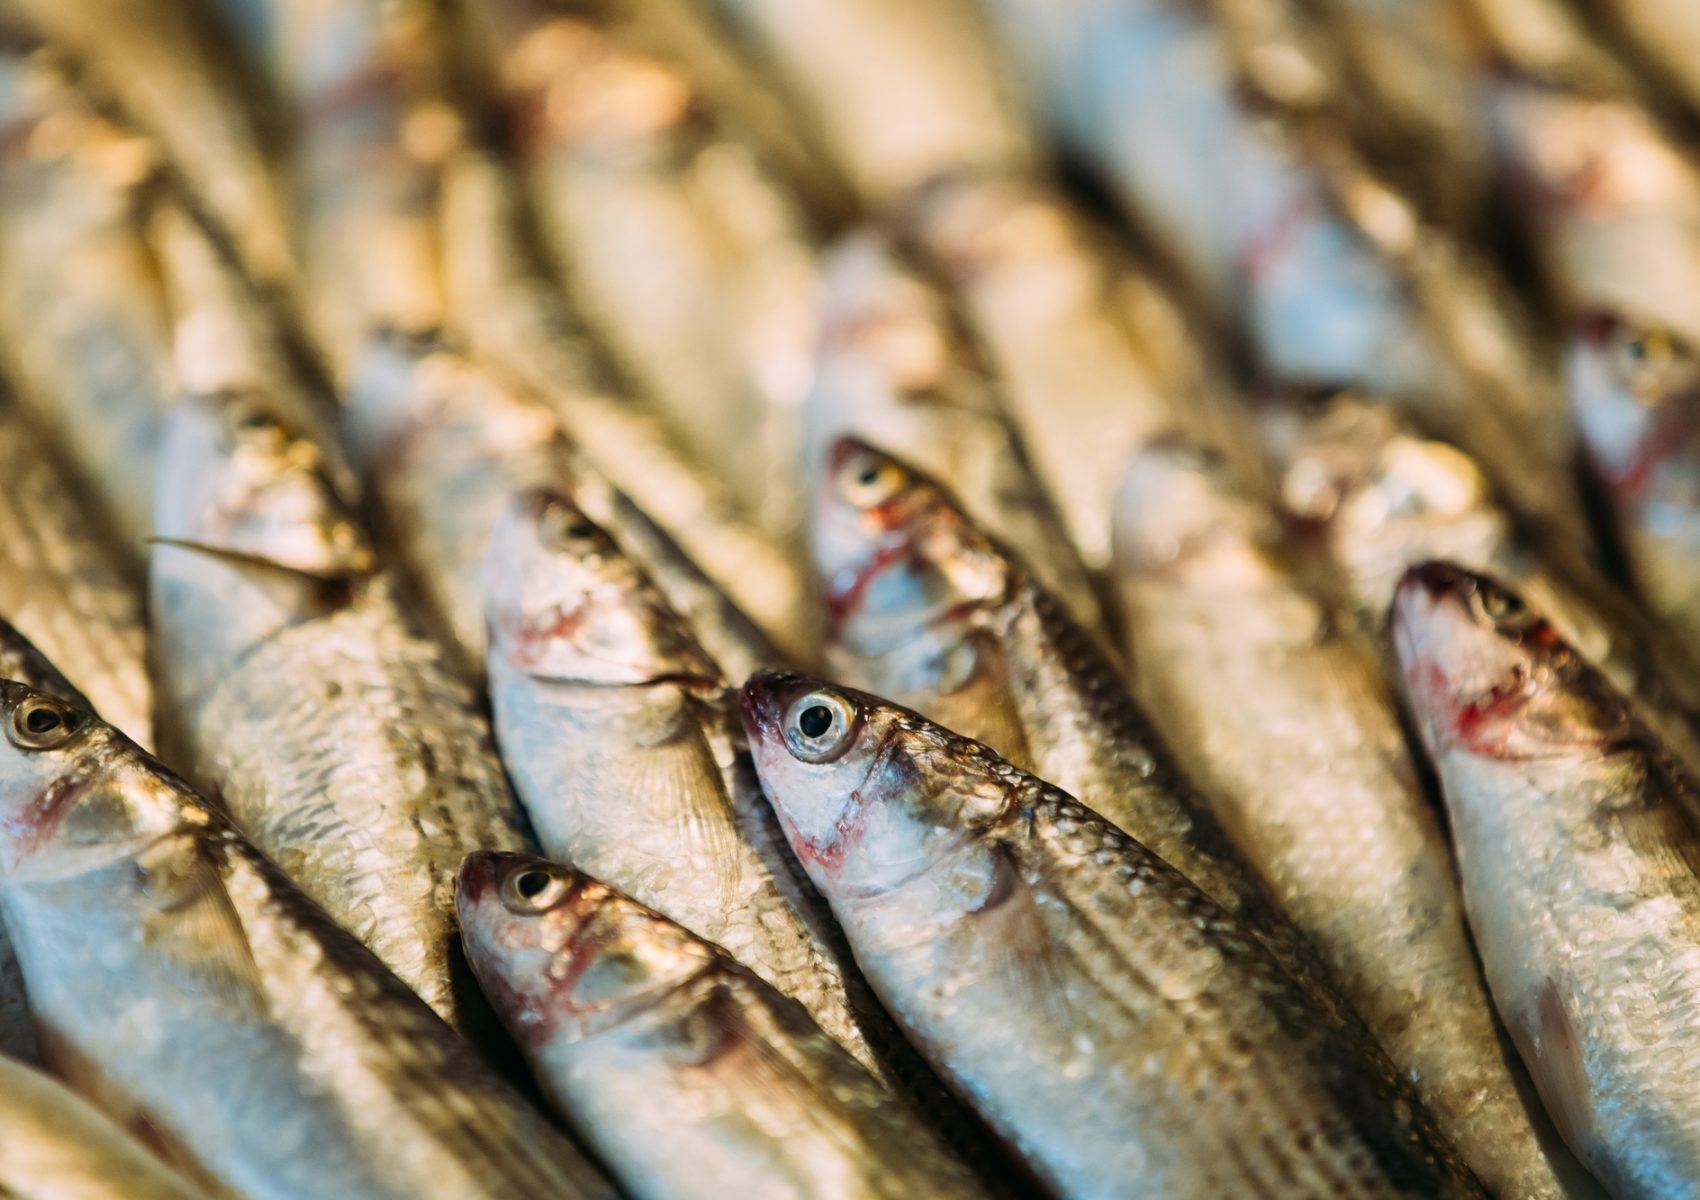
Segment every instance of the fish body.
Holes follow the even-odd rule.
[[[621,893],[568,868],[521,856],[479,855],[471,856],[458,877],[457,896],[469,958],[559,1106],[635,1196],[655,1200],[726,1197],[968,1197],[982,1194],[971,1176],[895,1096],[818,1028],[799,1004],[784,997],[723,951]]]
[[[445,661],[442,647],[417,633],[398,605],[395,584],[375,562],[362,532],[322,472],[318,446],[283,422],[263,394],[231,393],[183,401],[169,426],[157,507],[160,537],[149,576],[162,693],[190,761],[240,827],[333,917],[358,934],[392,970],[451,1021],[460,1019],[451,878],[463,855],[477,848],[525,849],[530,842],[474,696]]]
[[[818,489],[833,471],[832,451],[837,440],[850,435],[912,462],[949,485],[981,522],[1023,554],[1032,569],[1085,625],[1096,629],[1103,620],[1093,585],[1052,503],[1035,476],[997,379],[951,308],[947,294],[903,257],[889,238],[865,230],[839,243],[826,267],[821,334],[812,387],[805,406],[802,453],[811,488]]]
[[[8,682],[0,690],[8,730],[0,792],[7,816],[0,860],[0,912],[14,935],[51,1066],[118,1121],[144,1127],[169,1156],[214,1191],[264,1199],[506,1196],[607,1197],[613,1193],[569,1144],[486,1068],[475,1053],[354,939],[300,892],[208,803],[110,727],[54,698]]]
[[[1349,629],[1340,628],[1300,575],[1273,514],[1196,447],[1174,444],[1150,449],[1131,465],[1117,514],[1118,573],[1136,692],[1236,843],[1301,931],[1311,938],[1376,1037],[1413,1082],[1446,1134],[1486,1187],[1501,1196],[1561,1196],[1575,1164],[1549,1159],[1517,1088],[1514,1051],[1501,1041],[1475,961],[1447,845],[1408,757],[1401,726],[1373,649]]]
[[[1422,1128],[1419,1110],[1394,1102],[1387,1079],[1378,1079],[1253,937],[1168,865],[1073,799],[1007,764],[990,751],[871,696],[796,676],[763,672],[744,689],[745,722],[763,784],[795,853],[830,904],[871,984],[926,1055],[1034,1166],[1050,1189],[1069,1196],[1362,1195],[1478,1195]]]
[[[1641,56],[1659,68],[1693,111],[1700,111],[1700,12],[1679,0],[1608,0],[1602,7]]]
[[[9,1058],[0,1055],[0,1189],[16,1200],[196,1200],[205,1194],[169,1170],[133,1138],[81,1098],[52,1079]]]
[[[645,573],[562,494],[530,493],[517,500],[491,536],[486,588],[492,636],[488,669],[497,733],[511,775],[546,853],[592,873],[725,949],[786,995],[801,1002],[826,1031],[867,1063],[873,1062],[861,1021],[845,990],[845,965],[805,885],[796,877],[761,797],[726,697],[727,680]]]
[[[1694,823],[1696,783],[1634,716],[1626,699],[1520,599],[1487,578],[1438,562],[1413,569],[1398,588],[1391,621],[1408,699],[1445,796],[1470,922],[1493,996],[1556,1124],[1576,1153],[1616,1197],[1680,1197],[1700,1194],[1700,1132],[1695,1079],[1683,1068],[1700,1033],[1691,999],[1700,983],[1700,851]]]

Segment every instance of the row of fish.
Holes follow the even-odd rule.
[[[62,1083],[0,1056],[0,1190],[32,1196],[727,1196],[1700,1195],[1700,1118],[1689,1096],[1696,741],[1693,222],[1700,193],[1676,3],[1622,0],[1594,28],[1556,0],[1415,5],[855,0],[505,0],[487,5],[196,0],[165,14],[108,0],[13,0],[0,8],[0,355],[8,530],[0,540],[0,708],[0,1051],[45,1064]],[[1490,250],[1493,196],[1526,242],[1536,304]],[[1113,216],[1054,181],[1047,138],[1100,182]],[[1617,558],[1590,549],[1600,498]]]

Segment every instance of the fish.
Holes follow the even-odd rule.
[[[1012,552],[974,522],[951,493],[922,471],[854,439],[845,439],[833,451],[834,470],[815,497],[813,546],[829,604],[828,662],[837,674],[991,746],[1010,762],[1067,790],[1189,878],[1218,904],[1262,931],[1277,927],[1268,896],[1215,818],[1211,803],[1188,784],[1101,644],[1069,618],[1063,607]]]
[[[625,376],[647,395],[697,456],[725,481],[740,512],[786,545],[801,543],[800,482],[793,455],[815,337],[818,228],[804,197],[711,90],[647,36],[641,13],[549,12],[523,0],[484,7],[501,89],[546,237],[581,311]]]
[[[687,620],[716,661],[737,678],[786,660],[761,630],[636,505],[600,476],[568,438],[549,406],[506,374],[465,351],[446,332],[410,333],[392,328],[370,336],[362,349],[346,395],[344,434],[378,507],[389,538],[422,588],[437,625],[446,630],[468,664],[482,672],[487,644],[482,579],[490,531],[514,494],[538,486],[565,491],[645,567],[669,602]]]
[[[0,72],[16,83],[1,89],[0,118],[10,132],[0,160],[0,351],[20,405],[61,450],[139,571],[149,533],[154,448],[171,394],[171,353],[164,297],[145,239],[146,190],[158,183],[154,147],[99,112],[75,85],[72,68],[25,38],[14,52],[0,53]]]
[[[472,689],[453,673],[440,646],[420,633],[401,608],[396,584],[345,501],[323,472],[318,442],[292,426],[264,392],[238,390],[183,398],[171,417],[163,450],[149,591],[161,703],[182,746],[178,757],[260,849],[452,1024],[475,1024],[480,1007],[470,999],[454,926],[452,880],[462,858],[474,848],[528,850],[532,843]]]
[[[1700,13],[1678,0],[1609,0],[1600,7],[1619,36],[1633,48],[1644,62],[1651,64],[1661,73],[1670,90],[1681,97],[1691,111],[1700,111]]]
[[[0,542],[0,614],[34,643],[114,722],[144,745],[153,739],[152,693],[147,666],[148,640],[143,589],[139,573],[131,572],[115,537],[86,502],[82,487],[0,381],[0,469],[8,482],[0,496],[0,518],[9,532]]]
[[[1572,1195],[1579,1170],[1520,1094],[1516,1055],[1496,1028],[1491,1002],[1478,972],[1448,846],[1409,757],[1400,720],[1374,649],[1313,590],[1275,513],[1206,446],[1174,439],[1149,448],[1131,462],[1116,513],[1117,569],[1135,692],[1189,775],[1213,801],[1213,811],[1294,923],[1318,949],[1371,1031],[1414,1086],[1466,1163],[1492,1195],[1528,1197]]]
[[[1700,839],[1696,835],[1695,778],[1635,715],[1626,697],[1517,595],[1491,579],[1446,562],[1416,566],[1401,580],[1392,606],[1391,631],[1419,736],[1441,782],[1474,937],[1495,1002],[1557,1126],[1574,1151],[1615,1197],[1700,1196],[1700,1129],[1693,1117],[1699,1086],[1681,1066],[1697,1036],[1692,997],[1700,983]]]
[[[821,1031],[802,1006],[782,995],[723,950],[608,886],[572,868],[525,856],[480,853],[470,856],[457,877],[457,899],[468,956],[561,1111],[616,1174],[625,1190],[641,1200],[684,1200],[737,1196],[973,1197],[983,1195],[973,1176],[892,1092]]]
[[[805,405],[801,454],[811,493],[833,473],[832,448],[837,440],[850,435],[911,461],[948,484],[981,522],[1023,554],[1028,564],[1086,627],[1101,628],[1104,618],[1091,577],[1071,543],[1053,501],[1040,485],[1003,393],[1002,383],[952,308],[947,293],[925,275],[889,236],[869,227],[845,236],[833,250],[825,267],[821,330],[812,386]]]
[[[1567,355],[1568,390],[1583,450],[1611,510],[1615,531],[1637,592],[1688,647],[1700,647],[1700,512],[1695,477],[1700,436],[1700,360],[1691,342],[1672,330],[1602,311],[1575,323]]]
[[[548,405],[588,463],[653,521],[772,639],[791,662],[808,662],[815,637],[803,575],[785,547],[739,512],[728,488],[679,438],[648,398],[621,378],[566,297],[547,258],[519,176],[498,152],[473,143],[449,159],[441,177],[441,231],[451,326],[474,356],[511,377]]]
[[[1295,516],[1303,538],[1335,569],[1335,584],[1361,630],[1379,638],[1394,588],[1406,569],[1431,558],[1443,558],[1505,578],[1549,614],[1570,641],[1634,697],[1673,749],[1700,765],[1700,741],[1693,732],[1700,704],[1687,649],[1616,588],[1575,544],[1522,520],[1508,508],[1472,456],[1406,422],[1383,407],[1345,393],[1313,407],[1280,404],[1263,412],[1260,425],[1284,508]]]
[[[1478,1188],[1388,1074],[1381,1074],[1247,930],[1172,867],[1073,798],[1012,766],[988,749],[875,697],[802,676],[764,671],[744,685],[741,707],[757,770],[793,851],[827,901],[882,1002],[936,1067],[1031,1163],[1049,1190],[1074,1197],[1127,1196],[1131,1180],[1150,1195],[1480,1195]]]
[[[1142,445],[1177,428],[1196,429],[1226,442],[1231,436],[1230,388],[1214,363],[1208,334],[1183,310],[1172,290],[1118,243],[1118,236],[1055,186],[1025,178],[981,172],[936,180],[913,197],[900,222],[903,239],[949,289],[997,374],[1012,422],[1084,563],[1094,572],[1107,571],[1110,559],[1109,512],[1125,461]]]
[[[1027,173],[1039,170],[1046,161],[1037,130],[1023,109],[1005,59],[991,39],[975,0],[938,0],[923,7],[892,0],[713,0],[705,6],[802,113],[802,118],[868,210],[893,206],[908,192],[952,171],[981,168]]]
[[[17,683],[0,683],[0,715],[7,730],[0,758],[0,914],[12,932],[51,1068],[119,1123],[142,1129],[164,1155],[210,1191],[265,1200],[334,1196],[362,1200],[530,1195],[603,1200],[615,1194],[575,1148],[485,1066],[480,1057],[348,932],[311,901],[210,802],[116,731],[87,712]]]
[[[790,863],[760,796],[727,694],[729,681],[643,570],[563,494],[538,489],[517,497],[491,533],[485,587],[490,632],[489,689],[502,756],[545,852],[607,882],[725,949],[781,992],[803,1004],[822,1028],[869,1066],[877,1062],[845,983],[846,970],[826,919]]]
[[[16,1200],[205,1200],[206,1194],[169,1170],[132,1137],[79,1096],[42,1073],[0,1053],[0,1173],[0,1191]]]
[[[4,926],[0,921],[0,1067],[8,1058],[32,1065],[40,1061],[39,1047],[20,969]],[[93,711],[92,705],[24,636],[4,620],[0,620],[0,679],[20,682],[33,689],[46,692],[78,708]]]

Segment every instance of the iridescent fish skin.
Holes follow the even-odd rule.
[[[1117,512],[1117,573],[1136,693],[1233,838],[1296,925],[1318,947],[1347,996],[1486,1188],[1500,1196],[1561,1197],[1580,1172],[1553,1140],[1558,1160],[1549,1159],[1518,1090],[1514,1053],[1501,1037],[1475,961],[1447,845],[1407,754],[1402,728],[1372,645],[1337,624],[1301,574],[1274,513],[1197,446],[1176,442],[1150,448],[1131,464]]]
[[[811,490],[819,488],[833,470],[832,447],[839,438],[851,436],[902,457],[949,485],[984,525],[1023,554],[1030,567],[1079,620],[1094,630],[1103,623],[1093,584],[1052,503],[1037,480],[992,371],[950,307],[948,295],[905,259],[890,238],[869,229],[849,236],[836,247],[826,267],[821,333],[813,385],[805,407],[802,455]]]
[[[1569,393],[1583,448],[1610,504],[1618,537],[1638,592],[1690,647],[1700,651],[1700,359],[1688,341],[1666,330],[1602,314],[1579,323],[1571,339],[1568,360]]]
[[[77,1095],[47,1076],[0,1054],[0,1174],[0,1191],[11,1200],[205,1200],[206,1194],[166,1168],[135,1139]]]
[[[143,234],[144,191],[157,185],[155,151],[146,141],[102,116],[74,86],[66,66],[40,49],[31,55],[0,54],[0,70],[12,83],[1,89],[0,118],[11,131],[0,165],[0,328],[4,357],[22,405],[54,440],[87,485],[105,520],[121,534],[132,557],[139,564],[150,529],[153,460],[160,426],[170,393],[170,355],[161,288]]]
[[[546,853],[590,872],[723,947],[785,994],[803,1003],[826,1031],[868,1064],[874,1062],[858,1015],[845,991],[845,970],[819,907],[793,871],[754,779],[720,670],[643,570],[562,494],[535,491],[518,498],[491,534],[486,583],[490,630],[489,685],[503,757]]]
[[[546,236],[585,319],[604,340],[614,359],[701,458],[726,482],[743,513],[788,545],[801,540],[795,446],[815,333],[815,229],[801,197],[687,65],[651,49],[639,14],[550,12],[527,0],[506,0],[485,9],[501,61],[499,75]]]
[[[907,1200],[918,1196],[963,1198],[983,1195],[971,1175],[891,1092],[818,1028],[801,1005],[784,997],[721,949],[609,887],[567,867],[528,857],[480,853],[469,857],[457,879],[457,900],[469,959],[561,1110],[639,1200],[717,1200],[729,1196]]]
[[[1628,701],[1518,597],[1486,578],[1440,562],[1412,569],[1397,590],[1391,623],[1409,705],[1444,792],[1470,920],[1492,994],[1556,1124],[1574,1150],[1616,1197],[1700,1196],[1700,1083],[1688,1068],[1700,1046],[1693,996],[1700,987],[1700,843],[1695,827],[1697,784],[1633,715]]]
[[[1223,907],[1259,927],[1268,915],[1268,901],[1202,799],[1181,776],[1101,646],[1071,619],[1007,548],[979,528],[954,497],[931,478],[863,443],[846,439],[832,452],[833,469],[814,498],[812,541],[829,608],[828,661],[842,676],[991,746],[1011,762],[1054,780],[1183,873]]]
[[[863,970],[886,1005],[932,1062],[1031,1163],[1049,1188],[1074,1197],[1127,1196],[1130,1179],[1151,1195],[1480,1195],[1394,1084],[1358,1056],[1358,1048],[1248,932],[1171,867],[1065,794],[1007,764],[989,750],[876,698],[806,678],[769,672],[756,675],[743,690],[744,719],[763,785],[797,857],[834,910]]]
[[[150,589],[162,699],[184,745],[183,758],[254,841],[335,918],[357,933],[392,970],[452,1022],[464,1017],[452,904],[452,876],[465,854],[477,848],[526,849],[530,842],[474,696],[445,663],[443,649],[416,632],[348,508],[323,474],[319,445],[286,425],[264,394],[230,393],[184,399],[169,423],[155,512],[160,538],[151,562]]]
[[[936,0],[923,6],[890,0],[711,0],[708,5],[773,75],[792,98],[865,205],[876,209],[937,177],[961,169],[988,168],[1030,172],[1045,156],[1012,86],[1008,67],[990,38],[975,0]]]
[[[168,1156],[215,1192],[269,1200],[335,1196],[358,1200],[535,1196],[607,1198],[614,1194],[582,1157],[365,949],[314,905],[217,810],[112,728],[44,693],[0,683],[0,809],[0,912],[14,935],[50,1065],[119,1122],[145,1125]]]

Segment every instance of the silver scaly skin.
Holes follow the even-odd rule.
[[[778,542],[739,514],[724,484],[682,444],[651,403],[614,380],[602,352],[565,300],[534,239],[519,179],[498,154],[474,146],[452,158],[444,171],[441,232],[454,328],[478,358],[513,377],[550,407],[587,462],[649,517],[795,661],[806,661],[814,639],[802,574]]]
[[[457,899],[469,960],[562,1112],[638,1200],[721,1200],[726,1197],[862,1200],[907,1200],[911,1197],[967,1198],[983,1195],[972,1176],[897,1097],[819,1029],[800,1005],[784,997],[721,949],[603,883],[566,867],[523,856],[481,853],[469,857],[457,879]]]
[[[0,920],[0,1057],[6,1056],[31,1063],[40,1061],[36,1032],[24,990],[22,976],[3,924]],[[33,689],[46,692],[79,708],[93,711],[93,706],[23,635],[0,619],[0,679],[20,682]]]
[[[844,440],[832,452],[833,470],[813,500],[813,542],[829,610],[827,652],[832,669],[850,680],[991,746],[1012,763],[1056,782],[1182,872],[1216,902],[1260,931],[1273,920],[1267,897],[1200,796],[1187,785],[1102,647],[1067,616],[1056,601],[1001,544],[980,529],[942,486],[897,460],[854,440]]]
[[[1082,623],[1097,630],[1103,619],[1089,576],[1057,512],[1035,476],[997,380],[950,306],[947,294],[906,261],[891,239],[870,229],[848,236],[835,248],[826,266],[821,331],[813,384],[805,408],[801,453],[810,490],[819,489],[833,470],[832,447],[848,435],[903,457],[948,484],[986,527],[1021,552],[1031,568]]]
[[[813,223],[800,196],[689,68],[651,50],[641,14],[561,12],[528,0],[506,0],[484,7],[500,63],[498,73],[545,232],[586,321],[603,338],[614,359],[696,452],[731,488],[741,512],[788,545],[801,541],[794,448],[815,333],[816,250]]]
[[[241,828],[311,896],[452,1023],[463,1017],[458,991],[451,877],[465,854],[477,848],[524,849],[530,844],[475,697],[443,662],[443,649],[416,633],[350,513],[322,473],[319,445],[287,428],[263,395],[238,392],[184,399],[172,417],[162,453],[150,587],[162,704],[183,744],[183,756]]]
[[[486,588],[491,637],[489,684],[502,754],[545,851],[603,879],[722,947],[787,995],[801,1002],[828,1033],[870,1066],[874,1061],[858,1012],[852,1007],[828,921],[792,868],[759,792],[726,693],[727,679],[641,568],[563,495],[535,491],[517,499],[491,535]]]
[[[1663,329],[1600,314],[1575,326],[1568,356],[1570,398],[1584,452],[1611,508],[1617,535],[1637,591],[1693,652],[1700,653],[1700,361],[1691,342]]]
[[[868,695],[797,676],[763,672],[743,689],[744,718],[761,781],[797,856],[832,907],[861,967],[887,1007],[938,1069],[1032,1164],[1050,1189],[1069,1197],[1344,1196],[1480,1196],[1414,1105],[1243,927],[1167,864],[1071,797],[1012,767],[986,748]]]
[[[1394,587],[1409,566],[1442,557],[1506,579],[1550,615],[1565,637],[1634,697],[1673,749],[1700,766],[1700,739],[1694,728],[1700,710],[1700,672],[1685,665],[1693,660],[1689,650],[1654,623],[1567,540],[1542,535],[1509,513],[1473,459],[1449,444],[1425,437],[1383,407],[1343,394],[1313,412],[1280,407],[1264,415],[1263,432],[1285,505],[1336,570],[1338,583],[1363,632],[1379,637]]]
[[[1293,921],[1318,947],[1353,1006],[1415,1087],[1463,1158],[1493,1195],[1551,1198],[1568,1194],[1581,1173],[1519,1095],[1514,1053],[1499,1033],[1475,960],[1448,848],[1410,761],[1399,719],[1372,646],[1338,626],[1296,569],[1273,512],[1238,486],[1221,463],[1190,444],[1172,443],[1149,449],[1131,464],[1117,512],[1117,571],[1137,694],[1189,774],[1214,802],[1214,811]],[[1540,1124],[1559,1158],[1550,1158],[1536,1132]]]
[[[1578,1155],[1620,1200],[1672,1200],[1700,1195],[1700,1081],[1692,1069],[1700,1044],[1700,851],[1695,778],[1672,759],[1619,693],[1524,602],[1489,579],[1443,562],[1414,567],[1396,591],[1391,622],[1409,704],[1444,793],[1471,925],[1495,1001],[1560,1131]]]
[[[718,663],[736,678],[784,660],[767,638],[662,530],[598,473],[567,440],[551,410],[528,391],[436,335],[408,335],[393,331],[369,338],[357,361],[346,400],[345,432],[381,512],[391,543],[398,546],[441,626],[450,632],[469,665],[482,669],[487,645],[482,581],[490,531],[516,492],[545,485],[564,491],[641,563]]]
[[[717,15],[729,33],[742,41],[793,100],[864,204],[877,209],[935,178],[960,169],[993,168],[1028,173],[1043,161],[1044,153],[1011,85],[1009,68],[990,39],[976,0],[936,0],[920,6],[903,0],[691,0]]]
[[[142,232],[143,191],[157,183],[152,147],[97,113],[68,77],[66,67],[43,50],[27,56],[1,53],[0,121],[10,129],[0,175],[0,350],[24,408],[59,445],[139,564],[149,532],[155,445],[171,392],[169,341],[163,295]]]
[[[470,1200],[475,1197],[612,1198],[613,1192],[571,1146],[481,1063],[476,1053],[239,834],[217,810],[108,725],[45,694],[0,683],[0,911],[14,936],[50,1066],[119,1122],[147,1128],[162,1151],[215,1191],[258,1200]]]
[[[205,1200],[206,1194],[173,1173],[129,1134],[59,1082],[0,1054],[0,1194],[11,1200]]]

